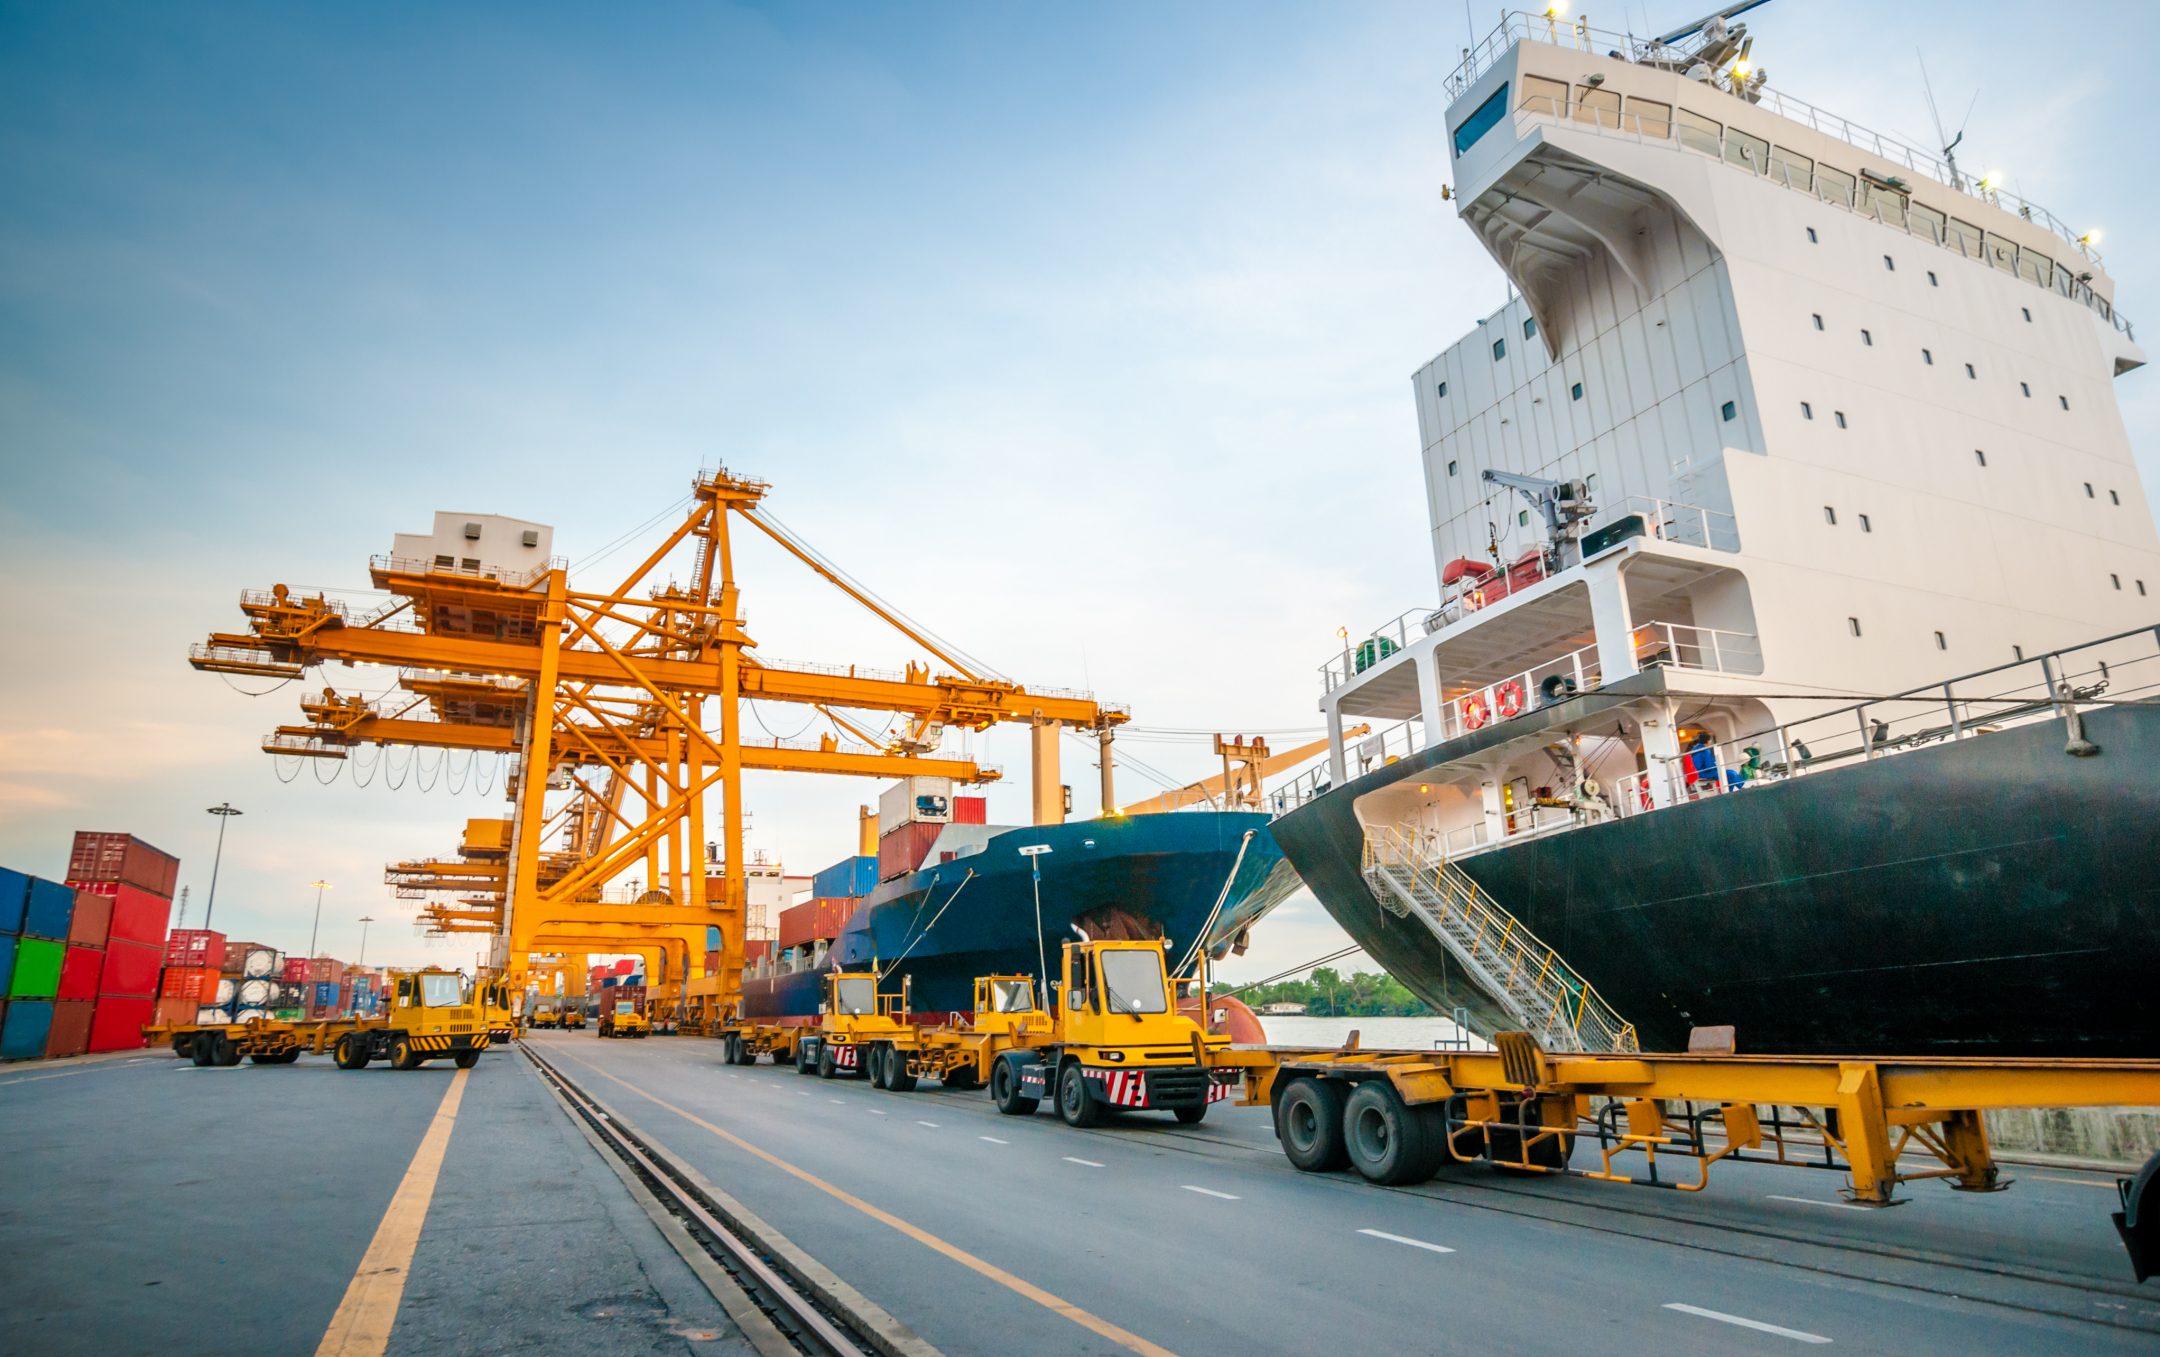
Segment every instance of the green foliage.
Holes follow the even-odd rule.
[[[1304,1004],[1311,1016],[1428,1016],[1434,1012],[1398,981],[1386,973],[1358,971],[1344,976],[1328,966],[1315,969],[1307,978],[1293,979],[1257,987],[1238,996],[1256,1010],[1268,1003],[1287,1002]]]

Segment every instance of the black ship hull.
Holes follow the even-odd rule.
[[[2083,721],[2099,755],[2068,757],[2061,722],[2032,724],[1513,844],[1459,859],[1460,867],[1579,971],[1640,1034],[1643,1049],[1684,1049],[1690,1027],[1733,1024],[1742,1053],[1828,1052],[2059,1057],[2154,1057],[2160,1049],[2160,705],[2137,704],[2090,712]],[[1500,1015],[1456,977],[1441,944],[1416,920],[1385,915],[1360,876],[1362,836],[1351,807],[1358,796],[1462,755],[1444,745],[1360,779],[1276,822],[1275,833],[1292,864],[1343,928],[1403,983],[1438,1008],[1467,1003],[1488,1024]]]

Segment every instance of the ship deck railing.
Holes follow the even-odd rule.
[[[2094,233],[2075,231],[2047,209],[1993,183],[1989,177],[1970,177],[1937,155],[1765,86],[1756,86],[1743,96],[1722,92],[1921,175],[1949,190],[2003,209],[2053,232],[2092,264],[2101,264]],[[1541,13],[1505,12],[1499,25],[1481,42],[1469,50],[1446,84],[1449,100],[1457,98],[1519,42],[1532,41],[1565,47],[1595,56],[1622,54],[1627,61],[1681,64],[1700,44],[1659,44],[1628,32],[1594,28],[1579,19],[1571,24]],[[1583,108],[1572,114],[1577,122],[1596,123],[1595,110]],[[1671,120],[1658,140],[1670,140],[1678,120]],[[1547,116],[1567,116],[1566,110],[1547,110]]]

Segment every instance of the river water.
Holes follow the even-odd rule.
[[[1439,1042],[1454,1042],[1463,1032],[1449,1019],[1437,1016],[1415,1017],[1333,1017],[1261,1015],[1260,1020],[1270,1044],[1302,1046],[1336,1046],[1345,1040],[1353,1029],[1358,1032],[1361,1046],[1378,1048],[1429,1049]],[[1488,1049],[1485,1043],[1471,1036],[1471,1049]]]

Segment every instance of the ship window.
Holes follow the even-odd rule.
[[[1595,494],[1598,482],[1598,477],[1597,473],[1592,473],[1585,478],[1585,487],[1586,493]]]
[[[1792,187],[1807,190],[1812,188],[1813,167],[1814,163],[1809,157],[1800,155],[1781,146],[1774,146],[1770,152],[1769,165],[1770,176]]]
[[[1872,533],[1871,521],[1869,515],[1862,513],[1857,516],[1858,525],[1863,533]]]
[[[447,568],[451,568],[455,566],[455,558],[450,555],[437,555],[434,559],[434,564],[438,567]]]
[[[1721,149],[1722,126],[1718,121],[1710,119],[1682,107],[1677,114],[1678,139],[1683,146],[1713,155],[1719,154]]]
[[[2033,284],[2043,287],[2049,286],[2054,269],[2054,260],[2028,249],[2019,251],[2018,274]],[[2027,315],[2028,321],[2030,317],[2028,308]]]
[[[1931,286],[1939,286],[1939,281],[1935,271],[1928,271],[1927,276]]]
[[[1936,645],[1939,651],[1947,651],[1947,646],[1946,637],[1944,632],[1938,630],[1933,633]]]
[[[1448,390],[1448,382],[1442,381],[1437,384],[1436,396],[1442,398],[1446,397]]]
[[[1748,134],[1736,128],[1727,128],[1724,146],[1724,157],[1728,162],[1760,174],[1768,169],[1769,143],[1761,138]]]
[[[1812,407],[1809,402],[1804,401],[1800,403],[1801,411],[1804,419],[1809,420],[1813,419]]]
[[[1823,317],[1818,313],[1813,313],[1812,318],[1814,327],[1817,331],[1821,331],[1825,329]]]
[[[1815,186],[1818,197],[1849,208],[1853,205],[1855,181],[1853,176],[1825,165],[1818,165],[1815,176]]]
[[[1492,347],[1492,355],[1495,361],[1504,358],[1506,351],[1504,338],[1493,341]]]
[[[1917,230],[1923,230],[1930,241],[1939,245],[1944,242],[1945,226],[1945,215],[1918,202],[1909,202],[1908,207],[1909,226]]]
[[[2111,504],[2116,506],[2120,505],[2119,493],[2111,488],[2110,493]]]
[[[1983,258],[2000,271],[2013,274],[2017,272],[2016,258],[2017,250],[2015,244],[1993,233],[1985,233],[1983,239]]]
[[[1623,126],[1643,136],[1668,140],[1672,135],[1672,108],[1671,104],[1631,97],[1627,101],[1628,113]]]
[[[1826,523],[1834,526],[1837,521],[1836,512],[1833,506],[1824,506],[1823,511]]]
[[[1582,399],[1584,392],[1584,388],[1582,382],[1574,382],[1571,387],[1571,400],[1578,401]]]
[[[1449,477],[1455,477],[1458,473],[1458,464],[1456,460],[1451,460],[1447,462],[1446,473]]]
[[[2061,408],[2066,411],[2070,408],[2068,401],[2066,396],[2059,395],[2058,398]]]
[[[1453,132],[1453,149],[1456,156],[1461,156],[1476,142],[1502,120],[1507,110],[1508,85],[1502,84],[1500,88],[1469,115]]]
[[[462,569],[469,570],[479,570],[481,562],[476,558],[462,558],[460,564]]]
[[[1818,237],[1816,229],[1811,227],[1806,228],[1808,238],[1811,243],[1818,243]]]
[[[1524,74],[1521,78],[1522,93],[1519,108],[1559,116],[1567,111],[1568,87],[1565,82]]]
[[[1974,365],[1967,362],[1964,366],[1969,379],[1976,379],[1977,374]]]
[[[2121,585],[2119,574],[2111,573],[2110,577],[2112,585],[2115,591],[2120,591]]]
[[[2096,497],[2092,483],[2088,482],[2084,484],[2084,489],[2089,499]]]
[[[1848,623],[1851,635],[1859,638],[1862,634],[1862,629],[1860,621],[1857,617],[1848,617]]]
[[[1848,427],[1846,416],[1843,411],[1834,411],[1834,420],[1838,428],[1843,429]]]
[[[1896,266],[1893,257],[1887,254],[1883,256],[1883,261],[1885,265],[1886,271],[1894,271]]]
[[[1621,97],[1617,91],[1578,85],[1575,90],[1575,104],[1574,119],[1593,124],[1601,128],[1618,129],[1620,125]]]
[[[1523,510],[1518,512],[1518,525],[1527,527],[1529,520],[1527,510]]]
[[[1982,256],[1983,233],[1975,225],[1956,219],[1949,220],[1944,244],[1969,258],[1978,258]]]
[[[1534,317],[1527,317],[1523,323],[1523,334],[1526,339],[1534,337],[1537,333],[1537,323]]]
[[[1864,346],[1872,346],[1872,338],[1871,333],[1868,329],[1864,328],[1860,331]]]
[[[1722,419],[1727,422],[1735,420],[1737,416],[1737,407],[1735,401],[1727,401],[1722,404],[1721,413]]]
[[[1905,223],[1906,196],[1891,188],[1871,181],[1864,181],[1862,188],[1862,210],[1879,221],[1903,227]]]
[[[1984,468],[1987,464],[1986,457],[1984,450],[1975,449],[1976,464]]]
[[[2029,307],[2021,307],[2021,311],[2024,319],[2027,323],[2032,323],[2033,317]]]
[[[2147,591],[2144,581],[2140,580],[2134,581],[2137,593],[2141,596],[2145,596]]]
[[[1924,364],[1929,365],[1933,365],[1932,351],[1924,347],[1922,351]]]
[[[2018,661],[2023,661],[2024,657],[2021,645],[2012,644],[2014,659]]]

